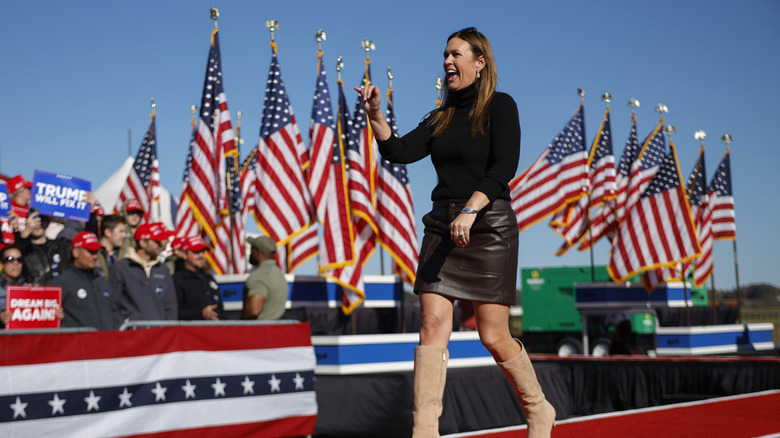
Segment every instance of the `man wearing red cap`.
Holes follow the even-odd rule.
[[[116,262],[109,272],[109,283],[116,296],[118,311],[122,319],[139,320],[176,320],[178,315],[175,286],[169,271],[159,257],[173,233],[165,229],[162,223],[140,224],[134,233],[135,247],[129,249],[126,257]]]
[[[32,183],[26,179],[23,175],[19,174],[9,180],[8,185],[8,190],[11,197],[11,203],[14,213],[19,217],[19,221],[18,225],[21,231],[24,227],[24,220],[27,216],[29,206],[29,202],[31,198],[31,191]]]
[[[125,202],[122,212],[125,218],[126,224],[126,237],[119,253],[119,258],[125,258],[129,249],[132,248],[135,242],[133,237],[137,229],[140,225],[143,219],[144,211],[140,202],[135,199],[131,199]]]
[[[110,288],[107,279],[96,272],[95,268],[101,246],[97,237],[94,233],[84,231],[76,234],[72,242],[72,266],[57,277],[48,282],[48,286],[58,286],[62,288],[62,305],[65,316],[61,323],[61,327],[90,327],[100,330],[110,330],[118,328],[119,322]]]
[[[173,277],[176,288],[179,320],[218,320],[224,318],[221,296],[218,285],[213,277],[204,271],[207,261],[204,253],[207,247],[202,238],[198,236],[182,239],[180,253],[181,265],[177,268]]]
[[[11,201],[11,220],[3,219],[3,244],[11,244],[15,242],[14,233],[19,233],[25,229],[31,195],[31,191],[32,183],[28,181],[20,174],[8,180],[7,187]]]

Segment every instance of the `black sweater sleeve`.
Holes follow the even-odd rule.
[[[486,195],[492,203],[505,189],[516,173],[520,150],[521,132],[518,113],[516,104],[512,97],[504,93],[496,93],[493,98],[490,119],[490,135],[491,149],[485,176],[476,189]]]
[[[426,124],[426,121],[422,121],[416,128],[400,138],[394,135],[383,141],[377,140],[379,151],[383,158],[391,162],[401,164],[409,164],[420,160],[430,154],[430,143],[432,131]]]

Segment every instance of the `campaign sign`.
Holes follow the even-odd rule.
[[[91,190],[90,182],[66,175],[42,172],[36,170],[34,176],[30,206],[38,208],[41,215],[65,218],[80,221],[89,221],[91,206],[85,199],[86,194]]]
[[[62,306],[62,287],[36,286],[7,286],[6,311],[11,313],[11,319],[6,326],[7,329],[56,328],[60,328],[60,321],[55,315],[55,310]]]
[[[7,185],[5,182],[0,182],[0,218],[9,218],[11,209],[10,202],[10,198]]]

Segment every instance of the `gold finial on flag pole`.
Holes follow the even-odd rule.
[[[584,105],[584,97],[585,93],[584,89],[580,86],[579,85],[577,92],[581,99],[581,104]]]
[[[364,49],[366,53],[366,59],[370,61],[370,50],[376,50],[375,45],[372,41],[366,39],[361,42],[361,45]]]
[[[700,141],[701,147],[704,147],[704,139],[705,139],[707,135],[705,131],[703,130],[699,130],[695,131],[694,136],[695,139]]]
[[[196,125],[196,119],[197,107],[194,103],[190,105],[192,129],[195,129]]]
[[[666,125],[665,129],[664,127],[664,132],[666,132],[668,136],[669,140],[669,143],[672,143],[672,136],[675,132],[676,134],[676,129],[674,126],[670,125]]]
[[[271,43],[270,43],[275,55],[277,53],[276,48],[275,35],[275,31],[281,29],[278,21],[272,18],[266,21],[266,26],[269,30],[271,35]]]
[[[387,73],[389,90],[393,88],[393,82],[394,77],[391,71],[391,67],[389,65],[387,68]]]
[[[610,93],[609,92],[606,92],[601,96],[601,100],[605,102],[606,104],[607,109],[611,108],[610,107],[610,103],[612,99],[612,97]]]
[[[321,52],[322,50],[322,41],[326,40],[326,34],[324,30],[320,28],[317,32],[316,35],[316,39],[318,46],[318,51]]]
[[[151,97],[150,100],[151,110],[151,114],[153,118],[156,114],[156,105],[154,97]]]
[[[372,41],[366,39],[361,42],[361,46],[364,48],[366,55],[366,68],[364,80],[364,85],[366,86],[370,85],[370,81],[368,75],[368,67],[371,61],[370,58],[370,50],[376,50],[375,45]]]
[[[632,98],[629,99],[628,104],[628,105],[631,109],[632,115],[636,114],[635,113],[635,108],[640,106],[640,102],[636,99],[632,97]]]
[[[726,143],[726,150],[729,151],[730,149],[730,144],[733,140],[733,138],[730,134],[726,133],[723,133],[725,134],[721,137],[721,141]]]
[[[441,77],[437,77],[436,80],[435,86],[436,90],[436,103],[437,107],[441,107],[442,93],[443,85],[443,81]]]
[[[337,80],[341,82],[341,73],[344,66],[343,59],[340,55],[337,59],[336,67],[337,75]]]
[[[242,115],[242,111],[238,109],[237,114],[237,124],[235,129],[236,133],[234,140],[236,148],[240,148],[240,145],[244,144],[244,140],[240,135],[241,125]]]
[[[220,14],[219,13],[218,9],[214,6],[212,6],[210,10],[210,17],[214,22],[214,26],[216,30],[218,27],[218,19]]]
[[[663,113],[668,113],[668,107],[665,105],[661,103],[660,103],[655,107],[655,111],[658,112],[659,112],[659,119],[662,120],[663,120]]]

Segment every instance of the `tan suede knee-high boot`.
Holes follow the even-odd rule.
[[[445,385],[448,356],[448,350],[445,348],[429,346],[416,346],[415,350],[414,365],[414,417],[413,438],[420,438],[439,437],[438,420],[442,412],[442,398]]]
[[[523,350],[512,358],[504,362],[497,362],[500,368],[516,391],[517,396],[526,414],[529,438],[549,438],[555,422],[555,409],[545,398],[525,348],[520,341],[516,340]]]

